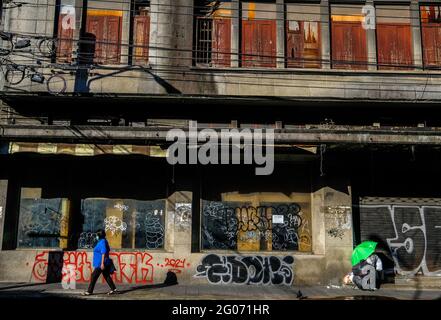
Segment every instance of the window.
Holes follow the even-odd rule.
[[[242,49],[241,61],[243,67],[267,67],[276,68],[276,5],[272,4],[248,2],[242,2],[242,40],[241,51]]]
[[[320,5],[309,5],[287,4],[286,23],[286,47],[287,67],[300,68],[321,68],[321,54],[320,21]]]
[[[244,251],[311,251],[311,239],[309,202],[270,202],[262,201],[256,207],[250,202],[224,201],[208,201],[202,200],[202,249],[218,249]]]
[[[197,65],[201,65],[217,67],[229,67],[231,64],[231,3],[227,2],[210,2],[206,5],[206,1],[195,1],[196,16],[195,23],[196,26],[195,37],[196,48],[195,53]]]
[[[378,65],[378,69],[382,70],[403,69],[409,69],[413,64],[412,41],[410,19],[410,10],[409,6],[388,6],[385,5],[376,7],[376,35],[377,39]]]
[[[150,21],[150,13],[149,2],[141,0],[136,0],[134,4],[133,31],[133,43],[134,47],[133,52],[133,61],[136,63],[146,64],[148,62],[149,50],[149,43]]]
[[[439,68],[441,65],[441,5],[424,5],[420,7],[420,11],[422,34],[422,42],[423,52],[424,66],[430,68]]]
[[[362,15],[362,5],[347,5],[331,5],[331,39],[332,43],[331,47],[332,53],[332,67],[338,69],[351,69],[360,70],[367,69],[367,44],[366,31],[362,26],[362,22],[364,18]]]
[[[110,246],[115,249],[125,248],[154,249],[161,249],[164,247],[165,227],[165,200],[146,201],[142,201],[126,199],[111,199],[90,198],[82,200],[81,206],[81,210],[84,220],[81,233],[78,242],[78,248],[93,248],[95,241],[94,233],[99,229],[104,229]]]
[[[67,248],[67,241],[69,209],[69,200],[61,198],[53,198],[47,199],[41,197],[41,188],[22,188],[21,193],[18,234],[18,248],[36,248],[40,247],[51,248]]]

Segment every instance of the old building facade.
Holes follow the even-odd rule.
[[[95,231],[100,228],[106,229],[117,271],[113,278],[119,283],[160,283],[169,271],[175,272],[180,283],[295,285],[307,284],[338,285],[351,266],[350,257],[354,245],[365,239],[378,240],[387,267],[397,278],[434,277],[441,275],[441,191],[438,185],[441,135],[437,109],[440,103],[441,29],[441,4],[434,1],[298,1],[96,0],[32,0],[24,4],[3,1],[1,58],[2,63],[0,185],[0,280],[41,282],[65,279],[70,266],[75,269],[77,282],[89,282]],[[188,131],[196,123],[199,129],[274,130],[274,173],[256,177],[253,164],[168,164],[167,159],[167,130],[179,128]]]

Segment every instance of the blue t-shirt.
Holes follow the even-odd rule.
[[[99,268],[101,267],[102,255],[105,254],[105,258],[104,262],[106,266],[110,262],[109,260],[109,256],[110,248],[108,243],[106,239],[100,239],[94,249],[93,256],[93,267],[95,268]]]

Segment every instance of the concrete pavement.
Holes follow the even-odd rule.
[[[97,284],[94,295],[85,297],[80,294],[86,289],[87,284],[78,284],[75,289],[64,289],[60,283],[45,284],[25,283],[10,283],[2,282],[0,286],[0,299],[5,298],[55,298],[119,300],[176,300],[184,299],[197,300],[201,299],[214,300],[293,300],[304,299],[308,300],[323,299],[352,300],[365,299],[369,300],[382,299],[391,299],[408,300],[421,299],[428,300],[441,299],[441,288],[430,288],[418,289],[410,287],[387,285],[376,291],[362,291],[351,287],[329,286],[294,286],[290,287],[280,286],[259,286],[243,285],[239,286],[223,285],[190,285],[180,284],[169,286],[159,285],[118,285],[120,294],[110,296],[106,294],[108,287],[104,284]]]

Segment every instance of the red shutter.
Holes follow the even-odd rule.
[[[105,26],[105,36],[104,41],[106,42],[105,51],[105,63],[116,64],[120,63],[120,45],[121,23],[121,17],[115,16],[108,16]]]
[[[150,17],[146,15],[138,15],[134,17],[134,44],[135,46],[133,51],[134,57],[134,61],[137,63],[147,63],[149,55],[149,47],[148,49],[149,43],[150,21]]]
[[[333,68],[340,69],[344,69],[367,70],[367,54],[366,33],[360,22],[334,21],[332,23],[332,52]]]
[[[116,64],[120,62],[120,51],[121,29],[121,17],[117,16],[99,16],[89,15],[87,19],[87,32],[94,34],[96,38],[94,61],[97,63],[106,64]]]
[[[63,19],[68,15],[65,14],[59,14],[58,31],[58,39],[57,58],[57,62],[71,62],[72,58],[73,38],[73,29],[64,29],[62,23]]]
[[[430,23],[422,22],[422,38],[423,46],[424,66],[429,67],[441,67],[441,23],[431,22]]]
[[[87,16],[87,32],[95,35],[95,45],[94,62],[100,64],[104,63],[103,49],[104,43],[103,45],[104,35],[104,26],[105,16]]]
[[[219,19],[215,18],[213,21],[213,29],[212,52],[212,62],[213,66],[218,66],[229,67],[231,64],[231,19]]]
[[[246,67],[250,67],[254,66],[259,67],[276,67],[276,21],[256,20],[250,21],[244,20],[242,22],[242,66]]]
[[[401,65],[406,66],[411,66],[413,63],[412,53],[411,32],[410,24],[377,24],[377,45],[379,69],[383,70],[406,69],[410,68],[400,67]]]

